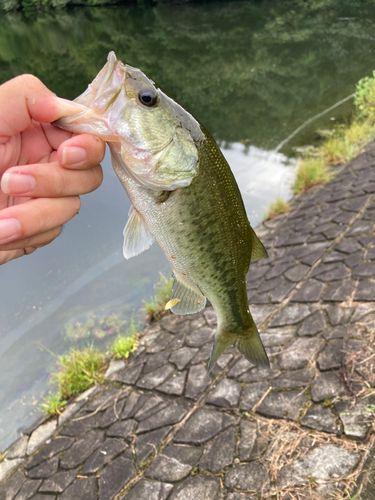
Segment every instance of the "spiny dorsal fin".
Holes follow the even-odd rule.
[[[256,234],[254,230],[250,227],[251,237],[252,249],[251,258],[251,262],[262,258],[268,258],[268,254],[264,246],[259,239]]]
[[[124,257],[128,259],[141,253],[152,245],[153,241],[153,238],[148,231],[141,215],[132,206],[129,212],[129,217],[123,232],[124,237],[123,250]]]
[[[172,291],[171,301],[175,299],[180,299],[178,303],[171,307],[171,311],[175,314],[183,315],[195,313],[200,311],[204,308],[206,303],[206,299],[198,289],[198,287],[196,291],[180,279],[174,275],[174,281]]]

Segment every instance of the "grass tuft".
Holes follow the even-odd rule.
[[[74,348],[66,355],[60,356],[58,361],[59,371],[52,376],[56,380],[58,387],[58,393],[61,400],[66,400],[73,396],[82,393],[93,385],[102,383],[104,379],[105,358],[105,354],[99,352],[97,348],[90,346],[81,351]]]
[[[140,324],[134,321],[133,317],[130,322],[130,325],[126,332],[126,335],[119,335],[113,345],[111,346],[110,351],[115,359],[128,358],[130,353],[134,352],[137,348],[139,343],[139,330]]]
[[[158,281],[155,286],[155,290],[156,294],[152,297],[148,301],[144,300],[145,309],[147,315],[150,320],[159,319],[165,312],[165,305],[170,299],[172,292],[173,280],[172,278],[168,279],[160,272],[160,277]]]
[[[45,414],[49,416],[60,415],[63,408],[67,403],[67,400],[62,400],[59,393],[50,393],[45,399],[45,403],[41,403],[38,408],[41,411]]]
[[[278,198],[277,200],[270,205],[265,216],[264,220],[270,220],[275,218],[280,215],[287,213],[290,211],[290,204],[282,199],[283,198]]]
[[[328,182],[334,176],[327,169],[323,161],[319,158],[307,158],[300,163],[293,186],[292,185],[293,191],[296,194],[304,192],[314,186],[319,184]]]

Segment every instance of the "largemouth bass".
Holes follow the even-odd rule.
[[[266,251],[250,226],[239,189],[228,164],[214,140],[198,121],[169,97],[138,69],[121,63],[111,51],[106,64],[85,92],[74,100],[88,109],[77,114],[60,120],[55,125],[75,133],[90,133],[101,137],[110,147],[113,167],[132,204],[124,231],[124,256],[129,259],[147,249],[155,239],[163,251],[173,270],[174,283],[170,304],[174,314],[189,314],[203,310],[208,297],[216,313],[218,321],[212,353],[208,365],[208,372],[227,346],[235,344],[248,360],[258,365],[268,365],[268,359],[260,339],[258,331],[249,310],[245,278],[251,261],[268,255]]]

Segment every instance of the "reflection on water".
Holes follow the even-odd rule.
[[[18,74],[29,72],[36,74],[58,95],[72,99],[82,92],[103,65],[110,50],[114,50],[123,61],[141,69],[202,122],[218,141],[237,178],[251,223],[254,227],[261,219],[269,203],[278,196],[289,198],[294,165],[290,158],[291,146],[315,141],[314,129],[332,127],[331,119],[349,116],[352,104],[348,102],[306,127],[276,154],[275,147],[304,122],[354,91],[354,84],[373,69],[375,6],[373,1],[354,2],[350,0],[314,3],[286,0],[282,2],[222,2],[199,5],[158,5],[154,7],[113,7],[62,11],[30,21],[15,13],[0,19],[0,83]],[[84,197],[80,214],[69,223],[58,240],[28,257],[8,264],[0,269],[0,451],[16,438],[18,429],[26,427],[36,418],[35,408],[48,389],[49,372],[56,366],[54,356],[66,352],[74,342],[67,334],[67,325],[84,324],[115,313],[129,322],[132,313],[138,314],[143,299],[151,296],[159,271],[169,273],[168,265],[156,244],[138,257],[125,261],[122,256],[122,233],[127,217],[129,202],[109,163],[108,155],[104,162],[105,177],[101,189]],[[102,340],[91,334],[82,343],[94,342],[103,347],[113,336],[110,328]]]

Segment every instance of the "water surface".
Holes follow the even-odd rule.
[[[352,93],[358,79],[372,72],[375,47],[375,3],[362,1],[301,2],[288,0],[281,2],[223,2],[198,5],[159,5],[155,7],[122,6],[62,11],[27,20],[19,14],[4,16],[0,21],[0,83],[21,73],[32,72],[61,97],[74,98],[83,91],[106,61],[107,53],[113,49],[125,63],[140,68],[169,94],[190,111],[215,137],[232,167],[239,184],[252,225],[259,223],[269,203],[278,196],[290,197],[290,182],[293,176],[292,147],[318,141],[315,129],[331,127],[336,121],[349,117],[353,104],[349,101],[307,126],[276,154],[276,147],[302,123]],[[143,299],[150,296],[160,271],[169,274],[168,266],[157,245],[129,262],[122,258],[122,233],[130,203],[111,168],[108,155],[103,163],[105,178],[100,190],[83,197],[81,213],[68,224],[58,240],[28,257],[10,263],[0,269],[0,449],[4,448],[18,436],[20,431],[36,418],[35,408],[48,389],[49,372],[55,367],[55,358],[49,353],[62,354],[72,345],[93,342],[103,346],[114,337],[109,329],[101,340],[91,330],[85,339],[69,339],[69,327],[91,321],[97,324],[101,318],[116,314],[128,322],[132,314],[137,315]]]

